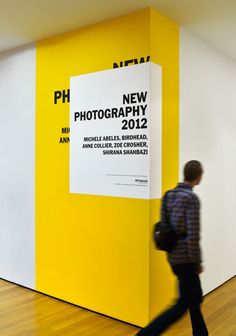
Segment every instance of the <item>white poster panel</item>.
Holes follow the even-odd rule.
[[[159,198],[161,194],[161,140],[161,113],[161,66],[149,63],[104,71],[72,77],[70,84],[70,94],[71,98],[70,107],[70,193],[125,197],[144,199]],[[155,169],[157,166],[155,185],[151,189],[151,158],[150,153],[151,147],[155,157]],[[151,98],[151,93],[157,94],[158,100],[152,107]],[[151,82],[159,83],[156,87],[157,92],[151,89]],[[155,141],[151,143],[151,131],[155,133]],[[152,115],[156,125],[151,125]],[[156,173],[153,169],[152,175]]]

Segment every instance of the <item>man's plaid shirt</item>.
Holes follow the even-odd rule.
[[[176,188],[169,191],[164,197],[166,205],[166,210],[162,201],[161,217],[162,221],[165,221],[166,216],[169,216],[171,224],[179,237],[176,246],[172,252],[168,254],[168,260],[172,266],[185,263],[194,263],[197,269],[201,263],[200,236],[200,203],[198,197],[194,193],[191,186],[186,183],[179,183]],[[186,232],[184,239],[182,235]]]

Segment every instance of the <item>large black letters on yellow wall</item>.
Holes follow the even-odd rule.
[[[60,102],[64,104],[65,103],[69,103],[70,101],[70,89],[64,89],[62,90],[58,90],[54,91],[54,104],[58,104]],[[151,61],[150,60],[150,56],[145,57],[141,57],[139,60],[138,58],[127,60],[117,62],[119,63],[114,62],[113,64],[113,68],[117,68],[126,66],[139,64],[147,62]]]

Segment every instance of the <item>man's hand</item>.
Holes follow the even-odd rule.
[[[204,267],[201,265],[195,269],[195,273],[197,274],[201,274],[204,270]]]

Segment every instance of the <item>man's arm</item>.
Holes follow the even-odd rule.
[[[193,194],[189,200],[188,205],[187,203],[186,217],[187,239],[188,247],[188,251],[189,257],[191,262],[193,262],[197,271],[201,272],[201,264],[202,260],[201,259],[200,238],[200,204],[198,199],[196,195]]]

